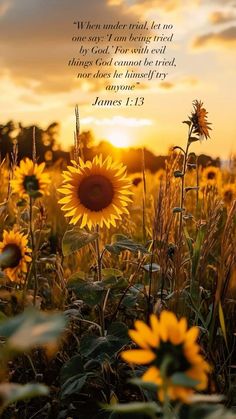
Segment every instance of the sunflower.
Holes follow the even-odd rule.
[[[236,197],[236,188],[234,184],[230,183],[223,187],[222,194],[223,199],[226,205],[230,205],[232,202]]]
[[[129,214],[127,209],[128,203],[132,201],[128,196],[132,194],[130,181],[126,175],[126,167],[122,164],[113,162],[111,157],[107,157],[103,162],[102,155],[97,156],[91,161],[84,162],[79,158],[79,165],[72,161],[72,166],[68,166],[68,171],[63,172],[64,179],[62,188],[58,189],[60,193],[67,195],[58,202],[63,204],[62,209],[67,217],[72,217],[69,223],[74,224],[79,222],[81,228],[87,226],[90,229],[97,224],[101,227],[105,224],[109,229],[110,225],[116,226],[116,220],[121,219],[121,213]]]
[[[0,265],[4,272],[9,278],[12,282],[22,282],[23,275],[27,272],[27,264],[32,260],[28,253],[31,253],[31,249],[27,246],[28,244],[28,239],[27,235],[24,235],[18,231],[14,230],[8,232],[4,229],[3,235],[3,239],[0,243]]]
[[[130,330],[129,334],[132,339],[140,348],[128,350],[121,353],[121,357],[127,362],[140,365],[145,364],[148,368],[142,377],[143,381],[152,382],[158,386],[158,397],[162,402],[165,397],[165,387],[168,398],[174,400],[179,399],[184,402],[188,402],[195,389],[202,390],[206,388],[207,382],[207,374],[211,369],[200,353],[200,347],[196,342],[199,331],[198,327],[193,327],[187,330],[187,322],[185,318],[178,320],[173,312],[163,311],[159,319],[153,313],[150,317],[150,326],[147,326],[143,321],[137,320],[135,323],[136,330]],[[192,384],[186,386],[179,384],[177,377],[181,375]],[[165,378],[163,375],[163,369],[165,369]]]
[[[26,160],[21,160],[20,166],[15,168],[14,178],[11,182],[11,185],[13,193],[18,193],[19,196],[24,199],[29,196],[35,198],[46,194],[47,192],[48,186],[50,182],[48,174],[43,173],[45,167],[45,163],[38,164],[34,162],[28,158],[24,159]]]
[[[209,125],[211,124],[207,122],[207,115],[208,113],[204,107],[203,109],[203,102],[196,100],[193,103],[194,110],[189,118],[193,125],[193,133],[194,133],[200,136],[200,138],[204,137],[207,138],[205,139],[210,138],[209,131],[211,129]]]
[[[210,167],[205,168],[202,173],[202,185],[211,186],[218,186],[221,184],[222,178],[221,173],[219,168],[212,166],[208,166]]]

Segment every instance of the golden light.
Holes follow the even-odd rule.
[[[119,131],[116,132],[112,132],[108,134],[108,141],[114,146],[118,148],[122,148],[129,147],[130,145],[130,140],[127,133]]]

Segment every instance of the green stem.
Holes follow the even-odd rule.
[[[183,209],[185,198],[185,177],[187,169],[188,155],[190,144],[191,146],[190,138],[192,134],[193,127],[192,125],[189,129],[187,145],[184,153],[184,159],[183,163],[182,172],[183,176],[181,178],[181,187],[180,202],[180,206],[181,210]],[[183,214],[182,210],[180,214],[179,233],[179,239],[181,242],[182,236],[183,216]]]
[[[97,224],[96,229],[97,234],[98,232],[98,237],[97,237],[95,242],[95,246],[97,261],[97,277],[99,282],[103,281],[102,280],[102,260],[100,252],[99,237],[99,227]],[[105,324],[104,311],[103,306],[99,305],[98,305],[99,314],[102,337],[103,336],[105,335]]]
[[[163,388],[164,395],[163,414],[163,419],[171,419],[172,417],[172,413],[170,408],[168,392],[168,379],[167,372],[169,364],[173,361],[171,357],[167,355],[164,359],[162,364],[160,368],[161,375],[163,382],[162,388]]]
[[[97,224],[96,229],[97,234],[98,232],[98,236],[95,241],[95,246],[97,261],[97,273],[98,281],[100,282],[102,279],[102,262],[100,253],[99,238],[99,227]]]
[[[34,306],[36,305],[36,301],[38,288],[37,271],[37,269],[35,257],[35,244],[33,226],[33,199],[30,195],[30,199],[29,218],[29,224],[31,241],[32,251],[32,269],[34,276],[34,291],[33,302]]]

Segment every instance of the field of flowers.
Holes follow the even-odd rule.
[[[236,418],[236,355],[235,351],[236,277],[236,171],[233,162],[228,168],[200,167],[194,151],[194,143],[210,136],[211,125],[202,102],[194,100],[191,114],[184,122],[186,129],[186,148],[175,146],[166,161],[166,168],[153,174],[145,170],[145,160],[140,173],[128,175],[124,164],[98,154],[90,161],[83,161],[78,136],[71,163],[62,169],[57,165],[48,168],[45,163],[37,164],[37,148],[34,143],[32,158],[19,161],[16,143],[12,155],[2,161],[0,168],[0,360],[0,414],[2,418],[43,419],[100,419],[137,418],[191,419]]]

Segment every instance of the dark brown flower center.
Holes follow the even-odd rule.
[[[25,176],[23,184],[25,189],[27,193],[37,192],[39,189],[39,182],[35,175],[28,175],[30,176]]]
[[[113,199],[114,195],[114,190],[111,181],[107,178],[101,175],[92,175],[87,177],[82,180],[79,186],[78,192],[78,196],[81,203],[89,210],[98,212],[105,208],[107,208],[111,203]]]
[[[230,202],[233,200],[233,194],[232,190],[228,190],[224,192],[224,197],[225,201]]]
[[[11,243],[5,246],[2,251],[2,254],[6,254],[4,255],[6,256],[2,264],[2,269],[11,268],[15,268],[20,262],[22,258],[22,254],[20,249],[17,244]]]
[[[168,357],[169,362],[168,362],[166,370],[166,375],[169,377],[173,375],[174,373],[179,372],[183,372],[187,371],[190,367],[190,364],[186,358],[184,354],[183,345],[181,344],[177,345],[173,345],[171,342],[167,341],[168,342],[161,342],[159,347],[158,347],[156,351],[156,355],[155,366],[159,367],[160,368],[164,360],[164,359]]]
[[[207,178],[210,180],[214,180],[216,177],[216,173],[213,171],[209,171],[207,175]]]

